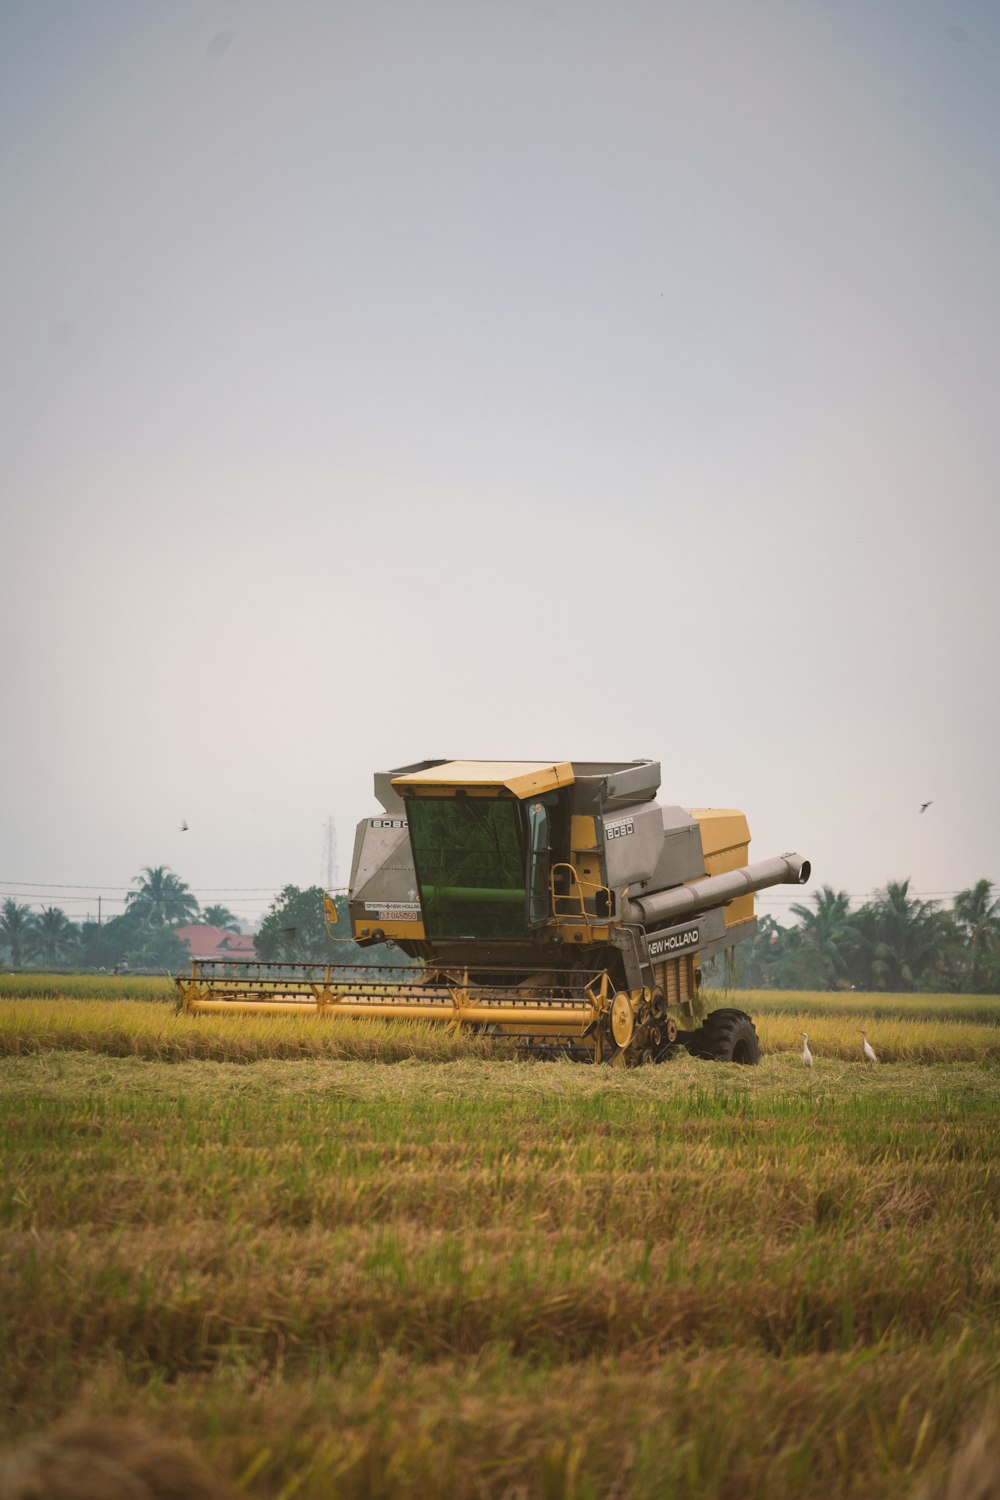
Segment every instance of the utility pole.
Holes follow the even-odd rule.
[[[336,827],[332,813],[327,819],[324,825],[324,834],[323,855],[321,875],[326,890],[336,889],[339,877]]]
[[[101,896],[99,893],[98,898],[98,913],[97,924],[100,930],[101,924]]]

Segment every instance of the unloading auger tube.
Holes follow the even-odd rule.
[[[796,853],[748,864],[749,829],[743,813],[730,809],[688,809],[657,801],[661,770],[657,762],[494,762],[429,760],[375,775],[375,791],[382,810],[358,824],[347,914],[328,896],[326,906],[331,936],[371,949],[375,964],[299,964],[197,960],[176,980],[183,1008],[191,1012],[337,1015],[383,1021],[409,1019],[465,1026],[517,1038],[534,1048],[623,1065],[663,1060],[683,1046],[698,1056],[751,1063],[760,1060],[752,1019],[741,1010],[721,1009],[693,1022],[702,962],[754,935],[754,892],[779,884],[803,884],[810,876],[809,862]]]
[[[626,907],[627,919],[646,928],[686,915],[690,915],[742,896],[782,883],[805,884],[811,875],[811,863],[795,853],[788,853],[781,856],[645,897],[629,899]]]

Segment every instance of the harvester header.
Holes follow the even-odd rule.
[[[197,1010],[301,1006],[353,1015],[415,1015],[485,1028],[579,1056],[629,1063],[661,1060],[679,1043],[700,1055],[753,1062],[759,1054],[751,1019],[738,1011],[716,1011],[693,1031],[677,1024],[692,1019],[702,960],[732,947],[755,932],[753,892],[781,883],[799,884],[809,879],[809,862],[795,853],[748,864],[749,832],[745,816],[736,810],[690,809],[657,801],[661,773],[657,762],[425,761],[376,774],[375,791],[382,810],[360,821],[355,839],[349,905],[350,936],[384,960],[377,975],[312,965],[308,976],[257,964],[239,975],[200,964],[178,980],[186,1007]],[[384,962],[395,950],[411,962],[387,980]],[[328,918],[337,924],[337,907],[328,900]]]

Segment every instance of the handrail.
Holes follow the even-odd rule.
[[[557,922],[583,922],[589,929],[596,925],[606,925],[613,907],[611,889],[602,883],[581,877],[574,864],[568,861],[561,861],[553,864],[550,873],[550,890],[552,919]],[[571,885],[576,885],[577,893],[556,891],[556,871],[568,871]],[[596,912],[588,912],[586,905],[588,898],[597,904],[597,896],[603,892],[607,899],[607,916],[602,917]],[[560,910],[560,903],[571,903],[570,910]]]

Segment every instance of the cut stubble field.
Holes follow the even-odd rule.
[[[726,997],[756,1014],[765,1054],[758,1069],[689,1060],[629,1072],[517,1059],[486,1041],[419,1026],[379,1027],[334,1021],[179,1017],[159,995],[109,1000],[109,988],[34,996],[0,981],[0,1089],[4,1158],[0,1192],[0,1376],[7,1437],[14,1438],[67,1411],[127,1414],[189,1439],[245,1493],[262,1496],[595,1496],[944,1496],[963,1463],[988,1481],[1000,1365],[1000,1187],[995,1146],[1000,1073],[998,1001],[944,997]],[[885,1062],[861,1062],[859,1027],[866,1026]],[[803,1028],[817,1059],[810,1072],[799,1061]]]

